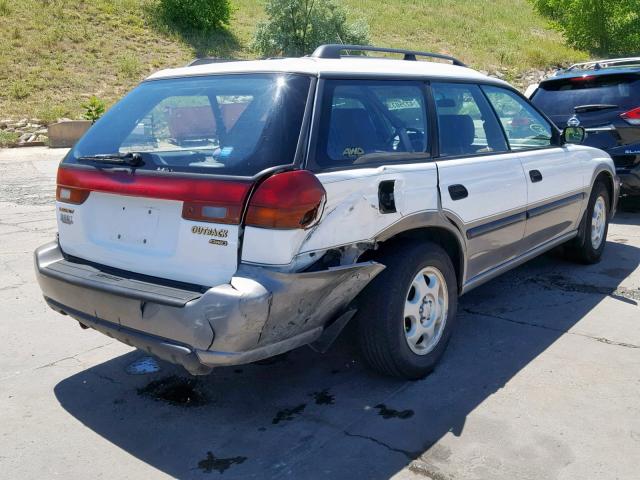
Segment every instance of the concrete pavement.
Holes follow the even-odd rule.
[[[611,226],[603,262],[587,267],[569,263],[556,253],[546,255],[462,297],[457,328],[444,360],[435,373],[420,382],[400,382],[376,376],[365,369],[347,336],[324,356],[304,348],[262,364],[220,369],[207,377],[194,379],[178,368],[161,362],[158,373],[130,375],[126,367],[144,355],[91,330],[81,330],[75,322],[46,308],[33,275],[32,250],[56,235],[53,201],[56,166],[64,151],[34,148],[0,151],[0,391],[0,478],[235,478],[492,479],[638,479],[640,455],[640,213],[621,213]]]

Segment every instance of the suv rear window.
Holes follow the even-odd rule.
[[[572,115],[575,106],[601,104],[609,104],[619,106],[618,110],[628,110],[640,106],[640,77],[635,75],[621,75],[607,75],[579,77],[546,81],[542,83],[532,99],[534,104],[550,116]]]
[[[298,75],[266,74],[241,74],[159,80],[143,82],[103,116],[76,145],[65,158],[64,163],[84,163],[87,157],[98,155],[122,155],[140,151],[144,164],[140,169],[161,171],[251,176],[267,168],[293,162],[310,83],[310,77]]]

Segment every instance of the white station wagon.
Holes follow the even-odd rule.
[[[307,344],[324,352],[348,322],[353,322],[363,356],[372,367],[385,374],[414,380],[429,373],[443,354],[455,324],[458,297],[486,281],[560,244],[583,263],[598,262],[604,249],[608,223],[615,211],[619,188],[612,159],[603,151],[578,145],[585,136],[580,126],[560,131],[508,83],[474,72],[452,57],[429,53],[358,46],[324,45],[305,58],[199,64],[155,73],[136,87],[91,128],[60,163],[57,179],[58,239],[35,251],[37,277],[46,301],[55,310],[116,339],[184,367],[193,374],[207,374],[213,367],[251,363]],[[401,54],[401,59],[342,55],[342,52]],[[417,57],[433,58],[437,62],[417,61]]]

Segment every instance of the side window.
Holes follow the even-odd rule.
[[[503,152],[508,150],[504,135],[486,99],[477,85],[448,83],[432,83],[432,90],[436,106],[438,120],[440,156],[449,156],[470,155],[493,152]]]
[[[551,146],[553,141],[552,127],[530,104],[513,92],[499,87],[489,86],[482,87],[494,108],[502,124],[507,136],[512,150],[518,150]]]
[[[385,161],[400,161],[413,157],[425,157],[428,149],[427,125],[423,85],[418,82],[388,81],[356,81],[328,80],[325,84],[321,114],[317,162],[320,166],[329,168],[337,166],[357,165]]]

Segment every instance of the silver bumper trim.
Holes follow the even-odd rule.
[[[65,259],[56,241],[38,248],[35,253],[36,275],[44,296],[51,307],[119,340],[147,351],[167,360],[184,365],[191,373],[198,373],[201,366],[208,367],[249,363],[275,355],[312,342],[320,337],[326,325],[332,321],[384,267],[375,261],[337,267],[315,272],[283,273],[264,268],[242,265],[229,283],[212,287],[201,293],[185,292],[196,297],[178,305],[169,304],[162,296],[162,290],[146,285],[142,295],[138,284],[134,289],[112,288],[112,282],[95,282],[95,276],[100,274],[100,267],[95,265],[86,277],[78,272],[72,262]],[[171,291],[172,298],[180,297],[184,293]],[[149,289],[161,298],[149,297]]]

